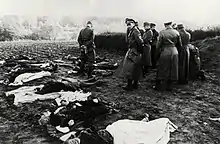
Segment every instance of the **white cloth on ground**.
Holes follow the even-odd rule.
[[[60,137],[60,140],[64,142],[65,141],[69,139],[70,137],[75,135],[77,133],[73,131],[71,132],[70,132]]]
[[[46,71],[40,71],[42,72],[32,73],[25,73],[20,75],[16,77],[13,83],[9,84],[11,86],[16,86],[23,85],[23,83],[29,82],[33,80],[39,79],[44,77],[51,76],[51,73]]]
[[[68,133],[70,131],[69,127],[64,127],[56,126],[56,130],[57,130],[63,133]]]
[[[41,63],[39,64],[32,64],[30,65],[34,66],[42,68],[45,68],[50,66],[52,64],[50,63]]]
[[[9,91],[5,93],[7,97],[8,96],[14,94],[15,98],[14,101],[14,105],[18,105],[20,103],[28,103],[32,102],[36,100],[40,100],[53,99],[59,98],[60,100],[64,99],[69,101],[72,102],[78,100],[80,101],[88,99],[86,98],[92,94],[90,93],[83,93],[82,91],[78,91],[72,92],[73,91],[59,92],[55,92],[42,95],[34,93],[38,90],[36,89],[40,89],[45,85],[40,85],[38,86],[26,86],[10,91]]]
[[[60,63],[64,63],[66,62],[61,59],[56,59],[58,60],[54,60],[54,62]]]
[[[177,128],[168,118],[162,118],[147,122],[132,120],[124,119],[126,120],[120,120],[108,126],[107,126],[106,130],[114,137],[114,144],[166,144],[169,142],[170,136],[170,132],[174,132]]]
[[[91,92],[85,93],[82,92],[84,91],[76,91],[72,93],[70,94],[72,95],[64,95],[61,97],[55,99],[55,101],[56,101],[58,106],[62,105],[61,104],[61,101],[64,100],[69,101],[67,102],[72,102],[77,100],[80,101],[86,101],[87,99],[91,94]]]
[[[1,60],[0,63],[0,65],[3,65],[7,62],[5,60]]]

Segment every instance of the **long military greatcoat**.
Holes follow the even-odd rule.
[[[151,47],[150,43],[152,39],[153,35],[153,32],[149,29],[150,30],[146,30],[143,35],[144,46],[143,49],[143,55],[142,57],[143,61],[143,65],[147,67],[152,66],[151,55]]]
[[[189,47],[188,45],[190,41],[190,37],[191,37],[189,33],[184,30],[181,30],[179,31],[182,43],[182,47],[178,50],[179,54],[179,82],[181,83],[187,81],[188,81],[189,77],[189,62],[190,56]]]
[[[160,57],[158,62],[157,79],[158,80],[169,81],[167,80],[174,81],[178,80],[178,54],[177,47],[181,47],[182,46],[179,32],[171,28],[167,28],[167,29],[161,31],[159,35],[159,39],[157,45],[157,49],[160,54]]]
[[[195,46],[191,44],[189,44],[188,47],[189,47],[190,55],[189,70],[189,76],[191,80],[195,80],[196,79],[201,67],[200,56],[199,49]]]
[[[158,39],[159,33],[154,29],[151,31],[153,32],[153,36],[151,44],[151,56],[152,66],[155,67],[156,65],[157,59],[156,46]]]
[[[116,74],[117,76],[133,80],[138,80],[143,76],[142,67],[142,59],[141,59],[143,51],[142,45],[143,43],[143,39],[142,39],[140,31],[136,28],[138,27],[133,27],[130,31],[128,37],[128,48],[129,48],[121,64],[116,72]]]

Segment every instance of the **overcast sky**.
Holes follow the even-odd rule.
[[[100,16],[113,17],[118,16],[122,17],[131,16],[143,18],[151,20],[170,21],[187,21],[198,25],[209,24],[220,24],[220,0],[1,0],[0,9],[0,14],[3,15],[13,14],[20,15],[30,15],[39,16],[43,15],[56,16],[70,15],[83,17],[86,16]]]

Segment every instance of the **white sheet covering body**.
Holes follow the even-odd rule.
[[[37,89],[41,88],[45,85],[41,85],[37,86],[26,86],[10,91],[9,91],[5,93],[7,97],[8,96],[13,94],[15,95],[14,104],[14,105],[18,105],[20,103],[28,103],[32,102],[36,100],[57,99],[56,98],[60,99],[57,101],[62,101],[60,100],[64,99],[71,102],[72,101],[77,101],[75,100],[83,101],[88,99],[86,98],[92,94],[90,93],[84,93],[80,91],[76,91],[74,92],[70,91],[64,92],[58,92],[50,93],[42,95],[38,94],[35,93]]]
[[[11,86],[16,86],[23,85],[23,83],[32,81],[33,80],[39,79],[44,77],[51,76],[51,73],[46,71],[40,71],[42,72],[32,73],[25,73],[20,75],[16,77],[13,83],[9,84]]]
[[[170,132],[174,132],[177,128],[172,122],[170,122],[168,118],[162,118],[148,122],[138,121],[134,120],[130,120],[124,119],[126,120],[120,120],[108,126],[107,126],[106,130],[114,137],[114,144],[166,144],[169,142],[170,138]]]

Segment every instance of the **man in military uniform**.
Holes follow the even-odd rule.
[[[139,28],[139,24],[136,20],[135,25],[140,32],[141,34],[142,37],[144,33],[144,30]]]
[[[128,36],[130,32],[130,27],[127,27],[126,32],[125,40],[127,45],[128,48]],[[133,19],[128,18],[125,19],[125,23],[126,25]]]
[[[95,61],[95,50],[94,37],[94,33],[92,27],[92,23],[89,21],[88,20],[86,28],[82,29],[79,34],[78,38],[78,42],[80,47],[81,53],[81,61],[79,73],[82,74],[85,72],[85,64],[87,64],[87,72],[88,78],[90,78],[92,77],[93,65]]]
[[[127,18],[126,17],[125,21],[126,26],[130,20],[131,19]],[[129,32],[129,28],[127,28],[126,33],[126,39],[128,36]]]
[[[151,24],[151,29],[153,33],[153,35],[151,43],[151,53],[152,67],[155,68],[156,68],[157,59],[156,50],[156,46],[159,34],[155,28],[156,28],[156,24],[152,23]]]
[[[142,55],[144,70],[144,75],[148,72],[148,68],[152,66],[151,55],[151,45],[150,45],[153,35],[153,33],[150,27],[150,23],[146,22],[144,22],[144,27],[145,31],[143,35],[144,46],[143,49],[143,55]]]
[[[130,31],[128,35],[128,50],[123,61],[122,62],[116,73],[119,77],[126,78],[128,82],[127,85],[128,86],[123,87],[124,90],[128,90],[128,91],[139,88],[138,87],[138,82],[140,78],[141,78],[143,73],[142,70],[142,61],[143,45],[143,40],[141,36],[141,34],[137,27],[135,26],[135,22],[136,21],[132,20],[127,23],[127,27],[131,30]]]
[[[189,79],[194,81],[195,80],[200,78],[200,79],[204,81],[205,80],[206,80],[205,74],[204,70],[201,70],[201,63],[199,49],[195,46],[191,44],[188,45],[190,54],[189,70]]]
[[[177,30],[177,24],[175,22],[172,26],[173,29]]]
[[[182,47],[182,44],[179,32],[176,30],[172,28],[172,22],[167,22],[169,23],[164,23],[164,25],[166,29],[161,31],[159,34],[159,39],[157,45],[157,49],[160,55],[160,57],[158,63],[160,65],[158,65],[156,81],[156,87],[154,87],[158,90],[171,90],[171,85],[173,81],[177,81],[178,79],[178,51],[177,49]]]
[[[190,41],[191,36],[190,33],[187,32],[184,27],[183,24],[179,24],[178,26],[177,24],[177,28],[180,34],[180,35],[182,42],[182,47],[178,50],[179,54],[179,84],[186,84],[188,83],[189,75],[189,62],[190,56],[189,47],[188,45]]]

